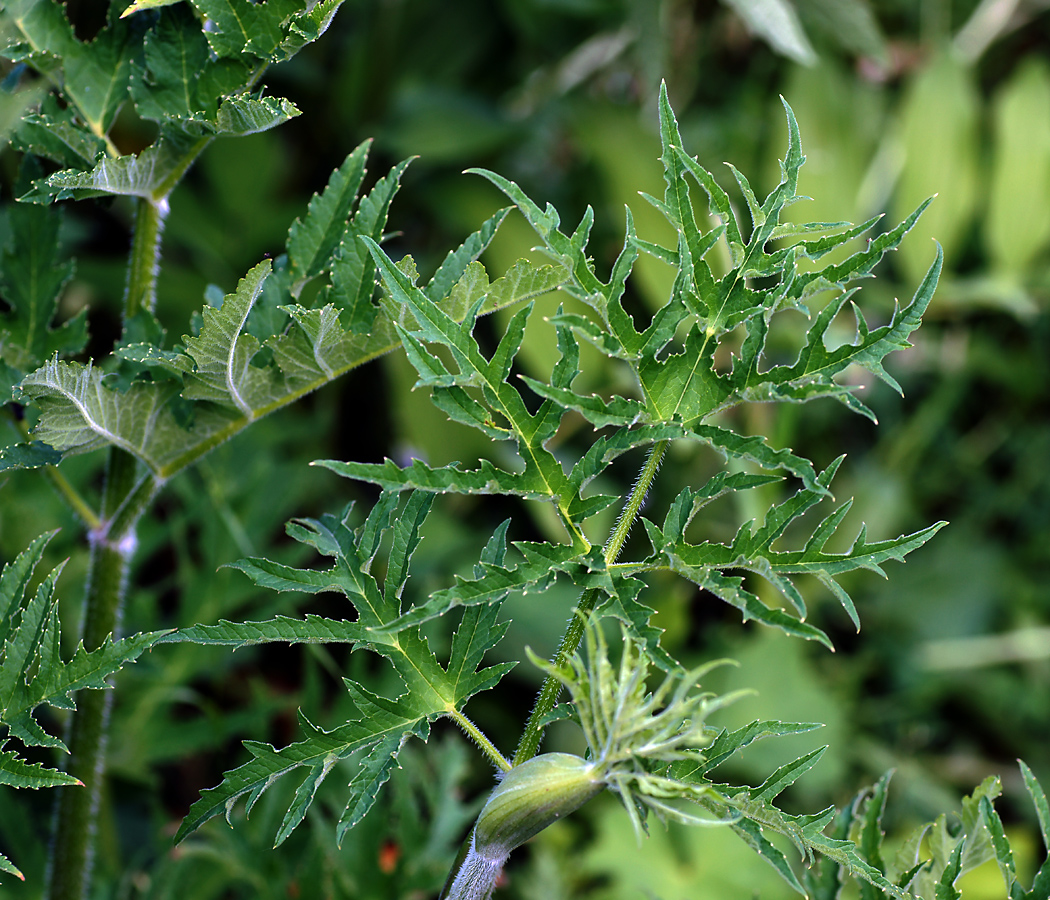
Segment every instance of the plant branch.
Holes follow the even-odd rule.
[[[606,544],[604,554],[606,565],[613,564],[621,552],[631,528],[635,522],[665,454],[669,442],[665,440],[654,444],[624,506],[623,510]],[[513,765],[519,765],[536,755],[545,727],[545,718],[554,707],[563,684],[549,673],[544,680],[514,756]],[[602,596],[600,589],[590,589],[584,592],[573,616],[568,625],[551,664],[552,668],[559,669],[578,648],[582,639],[587,618]]]
[[[60,792],[56,806],[54,832],[46,896],[51,900],[80,900],[87,895],[92,864],[94,837],[104,770],[108,717],[113,695],[111,691],[81,691],[76,698],[77,707],[70,719],[66,741],[70,754],[66,771],[83,782],[84,788]],[[101,526],[90,531],[91,561],[83,613],[81,638],[88,651],[101,646],[109,635],[119,633],[125,591],[128,563],[134,549],[134,522],[121,532],[114,532],[109,526],[135,490],[137,463],[133,456],[116,448],[110,448],[104,494]]]
[[[161,238],[168,205],[166,197],[157,201],[140,197],[137,202],[132,244],[129,260],[125,295],[125,323],[141,310],[154,311],[156,302],[156,286],[159,262]]]
[[[94,530],[100,527],[101,519],[95,511],[77,489],[56,466],[47,465],[41,469],[59,495],[63,498],[73,511],[84,523],[88,530]],[[14,414],[10,406],[5,409],[24,442],[33,440],[28,424],[23,416]]]
[[[509,771],[512,765],[499,751],[486,735],[467,717],[456,709],[447,714],[480,747],[500,771],[505,772]]]
[[[77,489],[56,466],[45,466],[44,473],[54,488],[70,507],[77,516],[82,520],[89,531],[93,531],[101,527],[101,520],[95,510],[90,506]]]
[[[136,478],[126,494],[108,518],[109,534],[118,535],[117,540],[123,540],[132,535],[139,520],[145,512],[165,481],[151,474],[147,474]]]
[[[80,691],[76,697],[77,707],[70,718],[66,743],[70,753],[66,771],[81,781],[84,789],[61,792],[56,806],[46,891],[47,900],[83,900],[89,893],[98,812],[105,769],[109,717],[113,691]],[[91,556],[82,620],[82,641],[89,651],[102,645],[110,635],[118,636],[126,591],[128,565],[135,548],[135,526],[164,480],[152,476],[140,477],[136,457],[118,447],[110,447],[101,516],[82,516],[88,524]],[[168,206],[166,196],[157,201],[141,198],[137,206],[125,295],[124,326],[138,311],[154,312],[161,237]],[[195,147],[179,171],[184,173],[201,148]]]
[[[645,463],[634,485],[622,512],[606,545],[604,556],[606,564],[610,565],[616,562],[629,534],[631,528],[636,521],[647,494],[650,489],[661,464],[669,443],[666,439],[655,444],[651,447]]]

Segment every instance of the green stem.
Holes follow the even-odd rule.
[[[67,503],[73,511],[84,523],[89,530],[97,529],[102,524],[98,515],[75,487],[56,466],[43,466],[43,472],[57,492]],[[24,417],[14,415],[10,406],[5,409],[22,439],[27,442],[33,440],[28,424]]]
[[[121,535],[120,539],[133,538],[135,528],[139,520],[148,508],[153,499],[165,482],[150,473],[144,476],[135,478],[124,497],[107,517],[110,534]],[[133,460],[135,458],[124,451],[119,451]]]
[[[66,770],[80,780],[84,787],[60,792],[56,807],[46,893],[47,900],[82,900],[89,894],[98,810],[104,778],[108,720],[113,691],[79,691],[65,738],[70,753]],[[135,456],[117,447],[110,447],[101,516],[88,519],[91,556],[82,620],[82,641],[88,650],[99,648],[111,635],[118,636],[126,589],[128,564],[135,550],[135,526],[164,480],[152,476],[140,477]],[[157,199],[138,199],[125,295],[125,323],[142,310],[152,312],[155,306],[160,244],[167,207],[167,194]],[[178,169],[182,175],[202,148],[194,147]]]
[[[613,564],[618,557],[635,522],[665,454],[669,442],[665,440],[653,445],[617,522],[605,546],[604,557],[607,565]],[[548,674],[543,683],[520,740],[512,764],[519,765],[536,755],[545,729],[545,718],[554,707],[562,686],[561,681]],[[560,668],[579,647],[587,618],[602,596],[600,589],[590,589],[584,592],[568,625],[552,662],[554,668]]]
[[[51,900],[80,900],[87,895],[92,863],[95,828],[103,778],[108,718],[113,691],[81,691],[76,696],[77,708],[70,718],[66,741],[70,754],[66,771],[83,782],[83,787],[61,791],[56,806],[53,844],[49,862],[47,897]],[[91,563],[83,615],[81,639],[88,651],[101,646],[110,635],[119,633],[128,564],[134,549],[134,522],[117,532],[111,528],[112,522],[136,487],[136,459],[128,453],[112,447],[109,455],[100,528],[90,531]]]
[[[467,717],[456,709],[447,715],[455,721],[466,734],[471,737],[501,771],[506,772],[512,768],[511,764],[499,751],[486,735]]]
[[[56,807],[46,893],[47,900],[84,900],[89,894],[95,831],[104,773],[108,718],[113,691],[78,691],[75,710],[69,719],[66,742],[70,752],[67,768],[84,786],[60,792]],[[135,526],[166,479],[158,475],[139,477],[136,457],[118,447],[110,446],[101,517],[85,516],[86,504],[72,503],[88,524],[91,556],[82,623],[82,639],[86,649],[96,649],[110,636],[118,636],[126,588],[128,564],[135,549]],[[126,283],[124,323],[142,310],[154,312],[161,241],[170,193],[212,138],[208,136],[187,145],[151,198],[138,198]],[[263,63],[252,75],[251,84],[258,80],[267,67]],[[62,492],[73,502],[76,496],[71,490]],[[113,156],[119,154],[106,137]]]
[[[622,512],[605,547],[604,556],[606,564],[610,565],[616,562],[655,478],[667,449],[669,441],[665,440],[657,443],[651,447],[645,463],[634,485]]]
[[[156,302],[156,286],[159,263],[161,237],[168,208],[167,198],[156,201],[141,197],[137,201],[132,244],[129,260],[126,286],[124,319],[125,323],[141,310],[154,311]]]
[[[44,470],[45,476],[51,481],[52,485],[59,494],[68,504],[76,515],[82,520],[89,531],[97,530],[101,525],[101,520],[95,511],[84,499],[79,492],[56,466],[47,466]]]

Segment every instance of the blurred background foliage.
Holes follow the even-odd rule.
[[[802,811],[844,802],[890,767],[897,769],[888,813],[891,833],[950,809],[988,773],[1001,773],[1020,846],[1030,827],[1013,760],[1022,756],[1045,782],[1050,776],[1050,251],[1050,2],[1023,0],[346,0],[326,38],[266,78],[304,114],[279,130],[212,146],[174,196],[164,244],[158,313],[173,338],[184,333],[209,284],[227,291],[263,254],[280,252],[288,226],[353,146],[374,136],[373,177],[401,158],[417,155],[391,213],[393,251],[413,253],[424,274],[502,202],[489,185],[460,171],[479,164],[507,175],[574,224],[589,203],[597,210],[592,245],[600,266],[618,252],[628,203],[643,237],[655,238],[659,216],[636,192],[662,195],[655,103],[660,79],[666,79],[687,148],[731,188],[722,160],[732,160],[763,193],[775,185],[785,138],[780,93],[796,111],[808,160],[799,190],[813,196],[800,218],[859,221],[885,210],[892,225],[931,193],[939,196],[904,245],[861,294],[871,322],[887,319],[895,297],[909,298],[932,256],[931,237],[945,248],[945,276],[914,349],[889,359],[905,399],[873,382],[863,395],[882,423],[878,428],[832,404],[737,411],[731,424],[825,463],[848,450],[836,493],[858,498],[850,517],[881,539],[946,517],[952,525],[885,582],[870,574],[852,582],[864,629],[857,635],[830,597],[811,591],[813,616],[836,640],[837,654],[740,623],[737,615],[675,580],[658,581],[648,595],[673,649],[686,661],[729,654],[743,663],[713,687],[754,686],[759,692],[722,714],[727,727],[765,716],[828,723],[821,732],[753,748],[736,776],[758,783],[771,768],[824,742],[831,749],[790,798]],[[98,897],[423,897],[439,883],[489,777],[477,755],[452,733],[403,759],[394,794],[337,850],[323,806],[277,853],[268,850],[268,801],[231,830],[215,821],[174,851],[169,838],[197,793],[246,757],[240,739],[295,740],[297,705],[326,727],[347,715],[338,677],[366,663],[328,648],[242,650],[165,645],[123,673],[111,740],[112,784],[103,804]],[[447,422],[412,385],[415,375],[396,352],[239,436],[167,488],[153,517],[142,524],[125,628],[135,630],[302,611],[342,612],[337,598],[262,594],[224,564],[248,553],[304,561],[281,531],[285,519],[329,510],[353,497],[353,486],[305,464],[320,456],[373,461],[415,454],[438,464],[490,452],[474,432]],[[636,848],[625,817],[609,797],[542,835],[509,871],[508,898],[786,896],[787,888],[727,831],[655,828],[645,847]],[[130,208],[118,202],[66,205],[63,236],[78,264],[62,312],[89,306],[93,354],[105,354],[118,334]],[[72,557],[63,577],[65,634],[72,637],[87,553],[71,515],[34,472],[5,473],[0,498],[0,551],[7,560],[40,531],[61,526],[53,559]],[[441,501],[416,559],[421,592],[464,569],[506,511],[463,497]],[[30,881],[0,886],[0,899],[39,895],[50,797],[0,794],[0,843],[20,860]],[[561,585],[542,600],[511,598],[504,609],[515,620],[502,652],[551,652],[575,596]],[[526,664],[469,714],[509,751],[538,678]],[[719,462],[695,449],[675,447],[649,504],[657,519],[683,483],[698,481]],[[485,259],[498,272],[529,251],[534,240],[522,219],[511,216]],[[648,257],[639,262],[630,302],[642,312],[669,289],[669,271]],[[552,332],[536,317],[526,340],[525,365],[543,372],[553,362]],[[705,526],[719,538],[762,509],[715,507]],[[126,109],[113,138],[126,151],[151,140],[149,128]],[[512,538],[557,532],[544,510],[518,510]],[[99,26],[98,3],[68,0],[81,38]],[[100,481],[98,456],[63,463],[88,491]],[[607,391],[617,376],[591,356],[582,378]],[[977,872],[966,896],[1001,896],[1001,882]],[[623,491],[638,461],[628,458],[607,475]],[[8,150],[1,159],[8,202],[18,158]],[[547,746],[573,748],[572,730],[555,726]],[[584,423],[567,421],[557,439],[572,447]]]

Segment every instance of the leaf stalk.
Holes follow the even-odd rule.
[[[77,489],[56,466],[49,465],[43,467],[43,472],[59,495],[63,498],[72,510],[82,521],[90,532],[101,527],[102,523],[100,517]],[[10,416],[23,441],[32,440],[29,428],[24,416]]]
[[[652,445],[644,464],[605,546],[604,556],[607,566],[615,563],[639,514],[645,498],[652,485],[670,442],[664,439]],[[536,755],[546,726],[545,719],[556,703],[562,688],[562,682],[550,672],[544,680],[519,742],[512,764],[517,766]],[[590,589],[584,592],[568,625],[551,664],[552,669],[557,670],[576,652],[582,640],[586,621],[603,594],[599,589]]]
[[[466,716],[457,710],[453,710],[447,714],[485,753],[501,772],[509,772],[513,765],[505,758],[485,734]]]

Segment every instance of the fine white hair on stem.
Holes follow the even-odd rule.
[[[474,836],[472,834],[469,852],[457,873],[447,896],[447,900],[489,900],[492,894],[509,854],[500,850],[491,849],[480,852],[476,848]]]
[[[621,546],[625,542],[639,511],[644,507],[646,499],[661,465],[666,451],[666,441],[650,447],[646,457],[646,462],[643,468],[636,476],[627,502],[621,511],[618,517],[612,533],[619,536],[619,542]],[[643,490],[640,495],[636,494],[640,484]],[[619,547],[616,551],[610,555],[614,557],[618,555]],[[626,529],[621,534],[621,529],[626,521]]]

